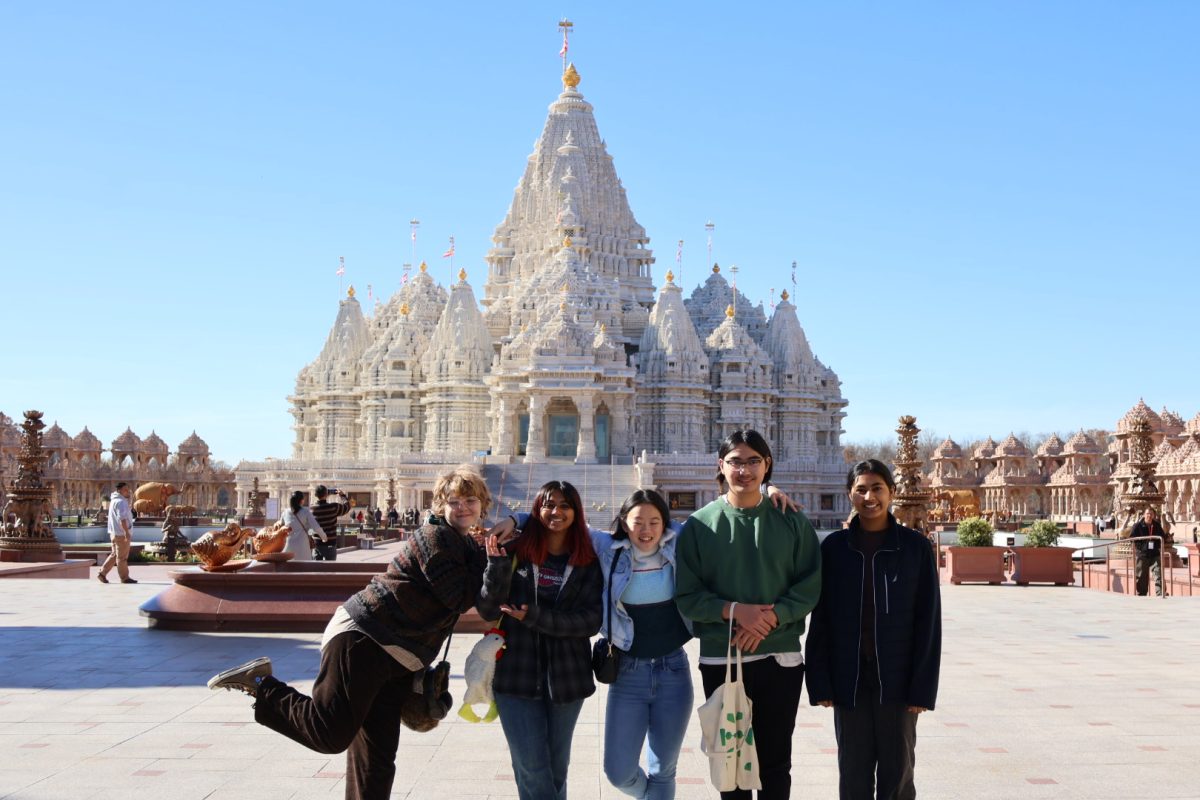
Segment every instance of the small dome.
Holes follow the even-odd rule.
[[[180,443],[177,449],[179,454],[196,455],[207,455],[209,452],[209,448],[205,441],[198,436],[194,430],[190,436]]]
[[[147,438],[142,441],[142,451],[149,453],[167,453],[169,449],[168,445],[153,431]]]
[[[1064,444],[1057,434],[1051,434],[1051,436],[1047,439],[1038,447],[1036,452],[1038,456],[1053,456],[1060,455],[1063,450]]]
[[[67,449],[73,447],[73,440],[56,422],[42,434],[42,444],[44,448],[55,450]]]
[[[962,458],[962,447],[951,438],[947,437],[944,441],[937,446],[933,452],[933,458],[941,459],[948,458]]]
[[[975,448],[972,455],[973,458],[990,458],[995,455],[997,446],[993,439],[989,436],[986,440]]]
[[[1094,454],[1102,452],[1100,446],[1089,436],[1082,429],[1072,436],[1064,445],[1064,453],[1069,454]]]
[[[132,452],[138,450],[142,444],[142,440],[127,427],[126,431],[113,440],[111,449],[115,452]]]
[[[1142,418],[1148,421],[1152,430],[1157,431],[1162,429],[1162,420],[1155,412],[1146,405],[1143,399],[1139,399],[1138,403],[1129,410],[1117,423],[1117,433],[1128,433],[1136,420]]]
[[[102,442],[86,427],[74,437],[75,446],[77,450],[84,452],[93,452],[102,450]]]
[[[1027,447],[1011,433],[996,449],[994,453],[998,456],[1017,457],[1027,457],[1029,454]]]

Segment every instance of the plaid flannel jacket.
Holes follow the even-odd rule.
[[[512,556],[489,557],[476,609],[486,621],[501,618],[500,625],[506,636],[505,654],[497,662],[493,686],[495,692],[530,698],[548,697],[554,702],[571,702],[585,698],[596,692],[591,667],[590,637],[598,632],[601,624],[603,578],[598,560],[584,567],[571,567],[554,608],[536,605],[533,569],[524,561],[514,565]],[[529,610],[522,622],[501,613],[500,604],[527,605]]]

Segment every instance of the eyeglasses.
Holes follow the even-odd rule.
[[[730,468],[734,470],[756,469],[764,463],[764,459],[759,457],[753,457],[745,460],[737,459],[724,459],[724,463]]]

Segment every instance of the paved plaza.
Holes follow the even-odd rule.
[[[208,691],[204,683],[214,672],[258,655],[271,656],[277,676],[306,689],[317,672],[319,635],[207,634],[150,631],[136,607],[167,585],[165,566],[133,567],[139,585],[102,585],[94,580],[0,580],[0,777],[0,798],[157,798],[210,800],[342,797],[344,757],[317,755],[253,723],[249,697]],[[1195,624],[1197,601],[1190,598],[1140,598],[1072,588],[944,585],[945,644],[939,707],[919,722],[917,785],[922,798],[1200,798],[1200,676],[1200,632]],[[500,724],[471,725],[454,717],[429,734],[402,733],[394,797],[418,799],[516,797]],[[831,713],[804,705],[794,739],[794,797],[836,797],[836,766]],[[604,687],[586,704],[575,736],[569,792],[573,799],[621,797],[601,774]],[[694,723],[680,768],[679,798],[714,798]],[[476,636],[460,635],[453,640],[451,658],[457,674]],[[370,560],[388,557],[387,549],[352,554]],[[462,682],[456,677],[451,690],[461,698]]]

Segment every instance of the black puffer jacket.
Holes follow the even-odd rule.
[[[598,560],[584,567],[571,567],[553,608],[537,605],[533,568],[526,562],[513,563],[513,556],[489,557],[477,606],[478,613],[486,620],[500,619],[500,627],[507,637],[503,656],[497,661],[493,685],[494,692],[538,699],[547,693],[553,702],[571,702],[585,698],[596,692],[592,676],[590,637],[598,632],[601,624],[603,578]],[[528,605],[528,611],[522,622],[500,612],[501,604]]]
[[[941,657],[941,617],[939,580],[930,543],[922,534],[900,525],[892,517],[874,561],[876,655],[881,689],[881,703],[909,705],[932,709],[936,701]],[[837,707],[854,708],[860,668],[859,656],[865,561],[863,554],[850,546],[850,533],[859,523],[855,517],[849,529],[830,534],[822,544],[822,594],[811,618],[806,657],[808,692],[812,705],[830,699]]]

